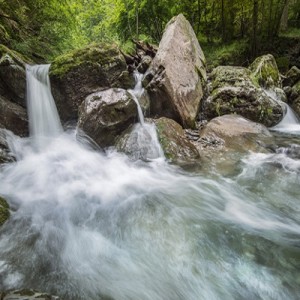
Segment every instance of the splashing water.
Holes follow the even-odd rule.
[[[283,102],[277,98],[276,93],[273,93],[275,92],[269,90],[265,90],[265,93],[272,99],[283,106],[285,110],[285,114],[282,120],[277,125],[272,127],[271,130],[277,131],[279,132],[295,134],[300,135],[300,124],[299,119],[295,113],[292,109],[288,104]]]
[[[10,135],[9,144],[18,158],[17,162],[5,165],[0,170],[0,192],[8,201],[12,210],[10,219],[0,229],[0,290],[31,288],[58,295],[65,299],[165,300],[250,299],[298,299],[300,292],[300,219],[300,188],[299,181],[300,163],[298,158],[287,157],[285,153],[271,154],[251,154],[243,158],[239,165],[240,173],[231,177],[223,177],[217,173],[200,171],[188,173],[163,161],[131,161],[125,155],[112,151],[105,154],[91,149],[84,141],[77,142],[75,131],[69,131],[52,138],[42,151],[36,151],[28,138],[20,138]]]

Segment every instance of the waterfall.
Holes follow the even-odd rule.
[[[272,130],[282,132],[296,134],[300,134],[300,124],[299,119],[295,113],[290,106],[286,103],[278,99],[275,92],[269,90],[265,90],[265,93],[274,101],[278,103],[283,106],[285,110],[285,114],[282,120],[276,125],[271,128]]]
[[[48,71],[49,73],[50,64],[46,65],[26,65],[27,93],[27,102],[29,121],[30,134],[36,143],[41,144],[44,139],[45,138],[58,136],[62,131],[62,128],[59,117],[53,97],[51,93],[50,82]]]
[[[137,106],[138,114],[141,125],[144,125],[144,117],[141,106],[139,102],[139,100],[141,97],[144,91],[144,89],[142,86],[142,82],[143,74],[140,73],[136,71],[134,72],[134,76],[136,83],[134,89],[129,89],[128,91],[131,95]]]
[[[144,93],[144,89],[142,85],[143,74],[135,71],[134,76],[136,83],[134,89],[129,89],[128,91],[131,95],[137,106],[138,114],[140,123],[135,125],[128,139],[127,145],[132,156],[136,159],[149,159],[164,158],[164,154],[160,144],[157,136],[156,127],[154,123],[149,123],[145,122],[143,112],[140,104],[140,100]]]

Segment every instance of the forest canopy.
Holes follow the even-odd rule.
[[[300,0],[46,0],[0,0],[0,43],[29,56],[49,59],[65,51],[87,45],[92,42],[113,42],[129,47],[131,38],[146,40],[153,43],[158,43],[162,35],[166,23],[175,15],[183,13],[192,25],[200,42],[210,45],[227,44],[237,42],[234,47],[245,46],[252,56],[256,55],[263,43],[271,43],[281,33],[289,32],[296,36],[300,34]]]

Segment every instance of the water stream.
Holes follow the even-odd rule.
[[[238,165],[239,172],[224,177],[216,170],[205,168],[187,172],[162,160],[132,161],[126,155],[113,151],[106,153],[99,152],[76,140],[75,129],[48,138],[47,146],[41,151],[32,145],[32,138],[21,138],[10,136],[9,143],[18,158],[17,162],[3,165],[0,170],[0,194],[8,200],[12,211],[10,219],[0,229],[0,290],[32,288],[61,296],[65,300],[84,299],[147,300],[268,299],[299,299],[300,291],[300,165],[299,154],[293,156],[286,152],[274,153],[254,153],[243,156]],[[292,143],[300,145],[300,138],[294,135]],[[35,111],[30,117],[37,118]],[[47,110],[47,114],[53,114],[52,110]],[[54,120],[50,116],[43,120]],[[281,136],[287,144],[288,138]]]

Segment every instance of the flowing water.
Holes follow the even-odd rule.
[[[0,192],[8,201],[12,210],[10,219],[0,229],[0,290],[31,288],[59,295],[64,299],[167,300],[206,299],[299,299],[300,291],[300,156],[296,149],[300,142],[299,137],[293,136],[293,155],[286,149],[291,148],[288,137],[280,135],[281,147],[274,153],[250,153],[242,157],[238,166],[239,172],[225,177],[207,168],[186,172],[161,160],[143,161],[139,160],[133,161],[124,155],[113,151],[103,153],[94,150],[87,144],[77,142],[75,130],[61,133],[49,138],[46,146],[42,150],[32,146],[32,138],[19,138],[10,134],[8,141],[19,161],[2,166],[0,173]]]

